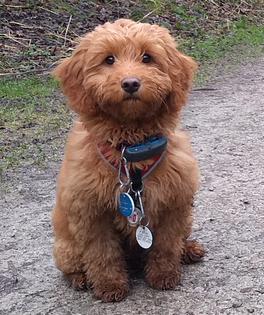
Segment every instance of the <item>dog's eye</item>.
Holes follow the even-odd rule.
[[[110,65],[114,64],[115,60],[115,57],[111,55],[111,56],[106,57],[105,62]]]
[[[145,63],[150,63],[152,61],[152,57],[148,54],[144,54],[142,58],[142,62]]]

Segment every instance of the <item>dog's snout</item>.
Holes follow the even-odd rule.
[[[132,94],[138,90],[140,86],[140,80],[138,78],[134,77],[129,77],[124,79],[123,79],[121,83],[122,89],[128,93]]]

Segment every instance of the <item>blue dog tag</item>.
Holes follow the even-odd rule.
[[[126,217],[132,216],[131,215],[134,211],[134,202],[131,196],[127,193],[121,193],[119,197],[119,213]]]

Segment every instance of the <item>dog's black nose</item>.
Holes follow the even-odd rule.
[[[132,94],[138,90],[140,86],[140,80],[137,78],[133,77],[129,77],[122,80],[121,85],[124,91],[126,91],[128,93]]]

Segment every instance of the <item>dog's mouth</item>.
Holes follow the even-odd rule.
[[[131,102],[135,101],[134,102],[141,100],[140,99],[138,95],[125,95],[123,99],[125,101],[133,101]]]
[[[108,115],[108,117],[123,123],[123,121],[130,122],[136,121],[138,122],[142,120],[146,121],[146,120],[151,118],[156,115],[163,103],[163,99],[156,96],[156,99],[153,98],[152,95],[142,95],[138,93],[128,94],[130,93],[124,93],[118,96],[121,98],[116,97],[116,100],[110,100],[105,99],[101,102],[97,103],[99,108]]]

